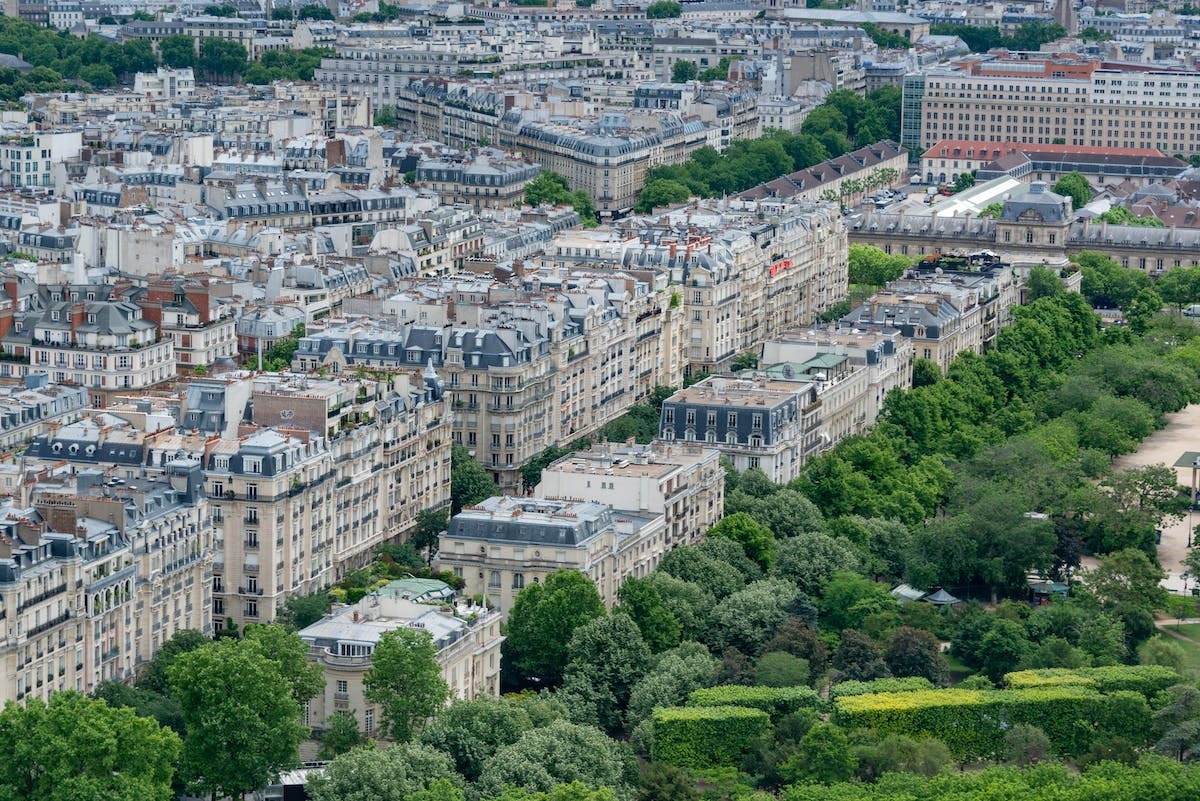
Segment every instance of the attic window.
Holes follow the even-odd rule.
[[[90,324],[94,324],[96,321],[96,315],[93,313],[88,313],[87,318],[87,322]]]

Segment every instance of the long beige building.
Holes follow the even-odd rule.
[[[577,451],[544,468],[535,496],[548,499],[610,503],[618,499],[623,508],[663,515],[668,547],[695,542],[723,517],[724,472],[720,464],[718,450],[697,444],[658,441],[650,445],[619,445],[600,443],[587,450]]]
[[[506,616],[520,590],[560,569],[576,570],[590,577],[607,607],[615,605],[620,585],[629,577],[643,577],[653,571],[668,547],[664,514],[629,512],[593,501],[568,501],[498,496],[464,509],[451,520],[449,530],[440,537],[437,564],[442,570],[451,570],[465,581],[464,595],[481,595]]]
[[[1195,110],[1200,104],[1200,72],[1151,69],[1141,65],[1112,66],[1074,56],[1024,53],[1018,57],[992,54],[965,59],[952,67],[932,70],[923,76],[908,76],[904,85],[906,114],[920,113],[920,147],[922,152],[942,140],[1001,140],[1009,142],[1116,148],[1155,148],[1168,155],[1200,153],[1200,128],[1195,121]],[[905,123],[906,130],[915,130],[914,120]]]

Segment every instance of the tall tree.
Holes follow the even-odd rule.
[[[256,646],[262,655],[274,662],[280,673],[291,685],[293,698],[301,705],[320,693],[325,685],[322,666],[307,658],[309,648],[296,633],[278,625],[247,625],[244,632],[244,644]]]
[[[525,681],[536,679],[551,685],[559,683],[570,657],[567,646],[572,635],[578,627],[604,614],[604,605],[593,583],[586,575],[574,570],[560,570],[547,576],[543,583],[528,585],[518,593],[509,616],[503,648],[505,657],[519,678]]]
[[[1061,177],[1054,185],[1053,191],[1058,194],[1068,196],[1072,201],[1073,208],[1077,210],[1083,208],[1092,198],[1093,192],[1087,178],[1077,171],[1072,171]]]
[[[617,613],[597,618],[578,627],[571,636],[567,650],[570,660],[564,672],[564,684],[561,693],[568,697],[575,693],[590,707],[589,714],[599,726],[611,732],[618,730],[633,686],[648,670],[652,660],[651,653],[638,628],[628,615]]]
[[[464,508],[499,494],[499,489],[494,480],[471,454],[467,449],[460,445],[453,444],[451,454],[451,494],[452,504],[451,513],[456,514]]]
[[[618,592],[620,603],[618,610],[624,612],[634,621],[646,643],[653,652],[660,652],[679,644],[682,628],[678,619],[664,603],[659,591],[649,579],[631,578],[624,581]]]
[[[437,649],[428,631],[400,628],[386,632],[380,638],[372,654],[372,666],[364,680],[367,700],[381,706],[383,727],[392,740],[402,743],[412,739],[419,729],[442,708],[450,694],[436,658]]]
[[[449,755],[453,761],[457,772],[473,783],[477,780],[485,761],[501,748],[517,741],[523,733],[533,728],[533,720],[526,708],[507,699],[482,696],[472,701],[458,700],[440,712],[434,720],[422,733],[420,739],[422,743]]]
[[[774,534],[765,526],[759,523],[746,513],[740,512],[726,516],[707,531],[707,538],[727,538],[741,545],[747,557],[764,569],[769,568],[774,560]]]
[[[167,801],[175,796],[172,790],[173,767],[180,751],[180,738],[171,730],[160,727],[154,720],[137,716],[131,708],[112,708],[103,701],[90,699],[73,691],[54,692],[48,704],[33,696],[26,705],[9,703],[0,714],[0,798],[57,801],[100,799],[119,801]]]
[[[411,743],[394,744],[385,750],[369,747],[356,749],[335,758],[324,771],[310,778],[306,786],[308,797],[314,801],[377,801],[383,799],[402,801],[462,801],[462,778],[455,773],[450,757],[427,746]]]
[[[180,701],[187,730],[180,766],[181,776],[195,792],[219,797],[228,796],[238,797],[264,786],[283,771],[298,765],[298,746],[309,732],[302,722],[302,708],[293,695],[294,686],[273,661],[262,654],[257,644],[226,638],[178,656],[167,671],[172,693]]]
[[[631,801],[633,789],[634,763],[626,749],[593,727],[557,721],[548,726],[528,731],[514,744],[501,749],[486,762],[477,786],[483,798],[497,797],[507,786],[535,792],[550,792],[559,784],[578,781],[592,788],[610,788],[620,801]]]

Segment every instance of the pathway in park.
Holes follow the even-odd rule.
[[[1193,404],[1178,412],[1167,415],[1168,424],[1144,440],[1136,452],[1119,458],[1114,463],[1115,468],[1141,467],[1156,464],[1173,465],[1186,450],[1200,451],[1200,404]],[[1160,562],[1169,574],[1164,584],[1171,592],[1184,592],[1184,582],[1181,576],[1184,569],[1181,563],[1187,552],[1188,533],[1196,523],[1200,523],[1200,512],[1190,512],[1181,519],[1163,526],[1162,541],[1158,548]],[[1178,468],[1179,484],[1190,487],[1192,478],[1190,468]],[[1188,589],[1195,585],[1197,578],[1189,578]]]

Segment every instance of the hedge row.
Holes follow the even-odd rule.
[[[760,709],[723,705],[707,707],[680,707],[655,709],[652,715],[652,731],[651,756],[654,761],[666,762],[680,767],[699,768],[740,765],[758,738],[768,730],[770,723],[768,714]]]
[[[694,707],[712,707],[733,706],[754,708],[766,712],[773,717],[794,712],[800,709],[819,709],[823,701],[816,691],[807,687],[768,687],[733,685],[722,685],[714,687],[694,690],[689,697],[688,705]]]
[[[1184,680],[1179,674],[1170,668],[1152,665],[1117,665],[1100,667],[1075,669],[1049,669],[1020,671],[1007,674],[1004,678],[1005,684],[1012,689],[1055,686],[1059,687],[1072,686],[1093,688],[1103,693],[1110,693],[1118,691],[1132,691],[1150,697],[1162,690]]]
[[[1124,690],[1105,696],[1091,688],[1074,686],[1048,686],[1023,689],[993,690],[947,689],[845,696],[835,699],[835,720],[845,728],[867,727],[884,734],[929,736],[942,740],[959,759],[993,759],[1002,752],[1005,731],[1013,724],[1032,724],[1044,730],[1059,754],[1078,755],[1087,749],[1098,732],[1117,733],[1142,745],[1149,734],[1151,714],[1144,696]]]
[[[908,692],[934,689],[934,685],[926,678],[914,676],[898,678],[884,678],[868,681],[844,681],[831,687],[830,694],[832,698],[845,697],[875,693],[892,692]]]

